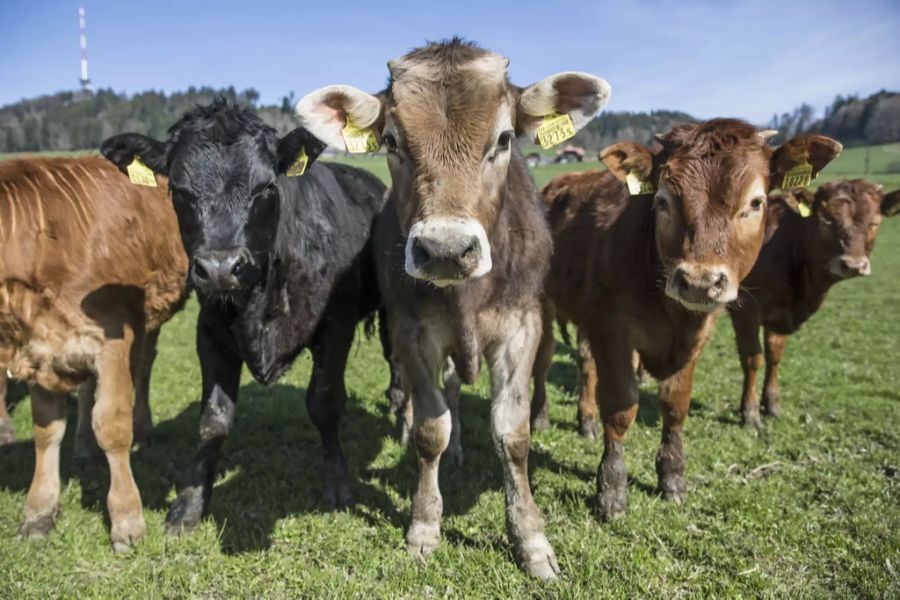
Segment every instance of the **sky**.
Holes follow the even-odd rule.
[[[700,118],[739,117],[760,124],[807,101],[820,112],[837,94],[866,96],[883,88],[900,91],[900,0],[721,0],[583,1],[556,0],[507,2],[455,0],[451,2],[332,2],[255,0],[246,2],[179,0],[124,1],[0,0],[0,105],[79,86],[78,5],[86,7],[89,73],[94,86],[132,94],[149,89],[174,91],[197,85],[258,89],[264,103],[278,103],[291,91],[300,96],[326,84],[345,83],[373,92],[383,88],[387,77],[386,62],[427,41],[459,35],[510,58],[510,80],[524,86],[560,70],[586,71],[605,78],[613,87],[609,110],[644,111],[658,109],[681,110]]]

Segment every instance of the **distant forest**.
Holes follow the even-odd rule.
[[[137,132],[159,138],[164,137],[168,127],[190,108],[220,96],[238,104],[256,107],[265,121],[283,134],[298,125],[293,113],[294,93],[283,98],[280,106],[259,106],[259,93],[252,88],[238,92],[233,87],[221,89],[191,87],[187,91],[168,94],[151,90],[130,96],[103,89],[87,96],[77,92],[64,92],[23,101],[0,108],[0,152],[57,151],[96,148],[109,136],[124,132]],[[814,108],[805,103],[792,112],[776,115],[763,126],[779,130],[778,142],[800,132],[821,132],[840,140],[848,147],[900,141],[900,93],[882,91],[867,98],[837,96],[822,118],[816,118]],[[648,113],[604,112],[577,135],[573,142],[593,152],[616,141],[631,140],[647,143],[657,133],[663,133],[676,123],[696,120],[691,115],[675,111],[660,110]]]

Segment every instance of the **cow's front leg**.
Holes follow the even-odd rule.
[[[741,402],[741,409],[742,421],[744,425],[758,429],[762,428],[759,409],[759,402],[756,390],[757,373],[762,361],[762,354],[759,341],[759,316],[753,305],[734,310],[731,316],[742,370],[744,375]]]
[[[687,493],[684,477],[685,467],[685,455],[683,445],[683,425],[689,410],[693,374],[698,356],[695,356],[688,364],[675,374],[659,383],[659,408],[663,423],[662,440],[656,456],[656,467],[658,478],[658,486],[665,499],[681,504]]]
[[[412,499],[411,522],[406,538],[408,551],[412,556],[422,558],[432,553],[440,542],[440,525],[443,508],[438,478],[440,460],[449,443],[452,427],[451,413],[439,385],[445,352],[431,336],[427,328],[419,321],[409,317],[398,319],[392,336],[396,355],[401,363],[404,385],[408,390],[412,406],[413,424],[411,434],[412,442],[417,451],[419,463],[419,476],[417,488]]]
[[[217,462],[224,442],[234,422],[241,366],[241,360],[210,336],[201,314],[197,335],[197,352],[200,360],[202,380],[202,399],[199,427],[199,446],[177,497],[170,508],[166,520],[166,532],[171,535],[189,531],[196,527],[207,510],[211,497]]]
[[[36,385],[30,385],[33,420],[33,431],[35,450],[35,464],[34,473],[25,504],[24,519],[19,531],[20,539],[43,537],[53,528],[59,510],[60,492],[59,466],[60,446],[66,427],[66,394],[50,392]]]
[[[144,536],[146,530],[139,491],[134,480],[130,464],[130,450],[133,439],[132,404],[133,386],[130,365],[130,354],[133,339],[129,332],[121,339],[107,340],[97,359],[97,391],[91,421],[97,443],[106,456],[110,471],[110,486],[107,498],[107,507],[111,525],[111,540],[114,550],[121,552],[129,549],[133,543]]]
[[[779,375],[779,368],[786,345],[788,336],[775,333],[767,328],[764,333],[765,337],[765,356],[766,366],[763,399],[763,408],[766,414],[775,417],[780,416],[781,410]]]
[[[324,503],[330,508],[342,508],[353,503],[352,486],[345,458],[340,446],[338,432],[340,419],[343,413],[347,397],[344,378],[348,355],[354,338],[355,322],[348,318],[344,322],[339,318],[329,321],[326,316],[325,324],[316,335],[312,349],[313,359],[313,371],[306,397],[307,412],[319,432],[322,445],[322,459],[320,470],[323,487],[322,495]]]
[[[15,441],[15,437],[11,419],[7,407],[6,398],[8,387],[8,379],[5,369],[0,369],[0,446],[11,444]]]
[[[506,495],[506,525],[508,537],[524,570],[533,576],[549,579],[555,578],[559,571],[554,552],[544,533],[543,519],[532,497],[528,477],[528,457],[531,442],[529,425],[530,407],[528,399],[528,384],[542,331],[542,321],[539,309],[515,311],[498,317],[498,337],[486,346],[486,354],[490,369],[492,385],[491,419],[494,444],[503,466],[504,484]]]

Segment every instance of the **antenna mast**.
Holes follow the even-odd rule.
[[[85,16],[85,11],[84,7],[79,7],[78,11],[79,17],[80,39],[80,50],[81,56],[80,60],[81,72],[81,76],[80,80],[82,91],[86,95],[90,95],[91,91],[91,83],[88,76],[87,55],[86,29]]]

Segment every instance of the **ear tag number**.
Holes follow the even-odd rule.
[[[302,146],[295,160],[286,171],[286,176],[291,177],[295,177],[302,176],[305,172],[309,161],[308,156],[305,150]]]
[[[157,187],[157,185],[154,172],[142,162],[139,156],[135,155],[132,162],[126,168],[131,184],[150,187]]]
[[[630,195],[633,196],[652,193],[655,191],[655,187],[650,180],[641,179],[639,172],[633,169],[626,176],[626,184]]]
[[[342,133],[348,153],[359,153],[374,152],[378,151],[380,144],[373,130],[369,128],[361,128],[354,125],[348,119],[346,126],[342,129]]]
[[[807,187],[810,183],[812,179],[812,166],[808,163],[804,162],[793,167],[786,172],[783,178],[781,189],[786,190],[803,187]]]
[[[575,136],[576,132],[571,118],[569,114],[562,114],[552,113],[545,116],[537,129],[536,134],[539,143],[542,148],[547,149]]]
[[[798,211],[801,217],[806,218],[812,214],[811,207],[807,204],[803,202],[798,202]]]

